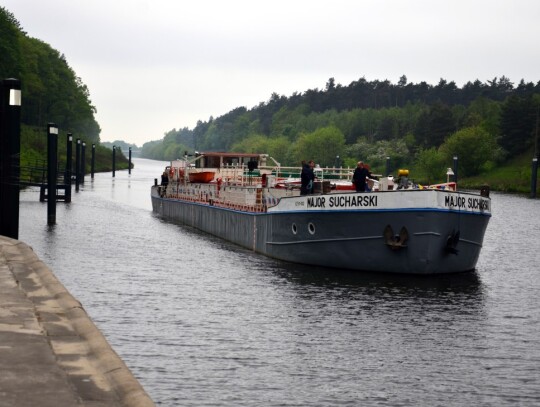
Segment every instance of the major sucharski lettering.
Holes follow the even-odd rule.
[[[377,207],[377,196],[371,195],[354,195],[341,196],[319,197],[311,197],[307,198],[307,208],[346,208],[369,207]]]
[[[445,196],[445,206],[448,207],[467,209],[479,210],[483,211],[484,210],[489,210],[489,201],[481,198],[474,198],[470,197],[466,199],[465,197],[461,196],[456,197],[452,196]]]

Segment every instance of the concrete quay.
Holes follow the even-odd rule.
[[[30,247],[20,241],[0,236],[0,407],[139,407],[156,406],[142,387],[93,323],[81,305],[56,278],[48,267],[42,263]]]

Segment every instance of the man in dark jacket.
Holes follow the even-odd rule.
[[[313,169],[314,165],[314,161],[310,160],[307,164],[303,161],[301,176],[301,189],[300,193],[303,195],[312,194],[314,185],[313,185],[315,177]]]
[[[162,175],[161,176],[161,185],[165,187],[167,187],[168,183],[168,176],[167,171],[164,171]]]
[[[365,192],[366,190],[366,178],[371,176],[369,170],[365,167],[363,162],[359,161],[353,175],[353,184],[354,182],[356,188],[356,192]]]

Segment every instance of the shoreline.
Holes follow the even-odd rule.
[[[0,405],[14,405],[67,406],[97,403],[101,406],[147,407],[155,405],[143,388],[89,317],[80,302],[73,297],[34,252],[31,247],[20,241],[0,235],[0,359],[4,376],[0,380]]]

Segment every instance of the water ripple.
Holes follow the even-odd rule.
[[[29,243],[84,307],[159,406],[447,406],[540,405],[540,305],[538,301],[540,252],[536,237],[540,218],[525,215],[540,213],[538,201],[502,194],[493,194],[493,215],[476,272],[453,276],[419,277],[356,273],[287,264],[263,257],[188,228],[161,220],[150,211],[149,187],[160,173],[162,164],[138,159],[131,178],[124,172],[98,175],[74,196],[71,204],[58,204],[56,226],[46,226],[46,205],[37,201],[38,191],[22,193],[20,239]]]

